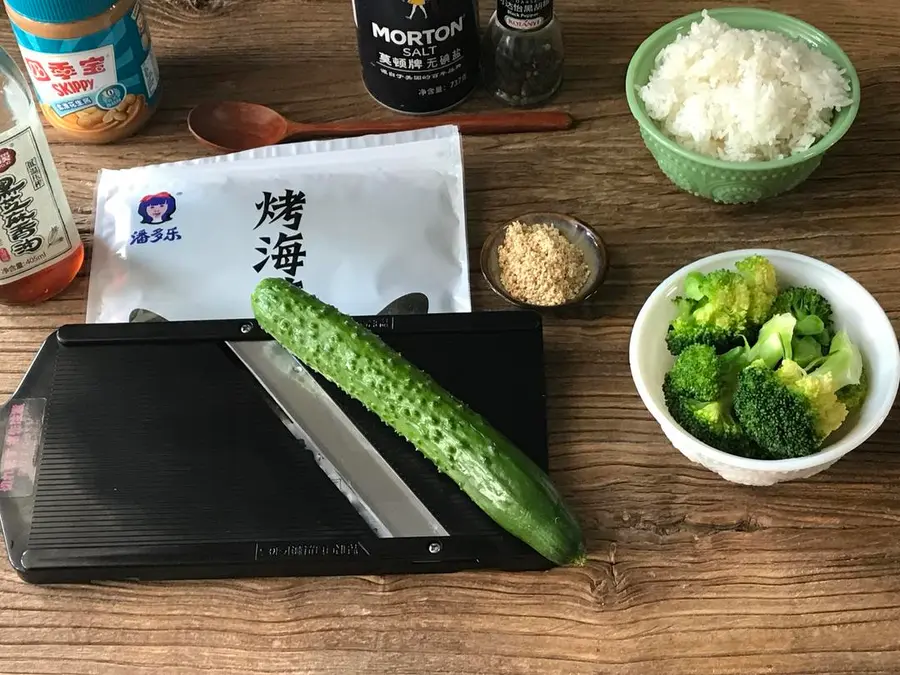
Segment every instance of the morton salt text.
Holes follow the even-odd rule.
[[[399,46],[406,46],[403,50],[403,56],[428,56],[436,54],[437,43],[443,42],[450,38],[454,37],[464,28],[464,18],[462,16],[448,24],[433,29],[404,31],[397,29],[392,30],[372,22],[373,37],[383,38],[387,42]]]

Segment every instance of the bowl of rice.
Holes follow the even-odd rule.
[[[663,173],[678,187],[694,195],[727,204],[754,203],[792,190],[814,173],[826,152],[846,134],[858,112],[861,86],[854,66],[836,42],[818,29],[794,17],[767,10],[748,8],[726,8],[697,12],[668,23],[648,37],[635,52],[626,74],[626,95],[631,112],[636,119],[644,142]]]

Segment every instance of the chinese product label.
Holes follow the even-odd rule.
[[[550,22],[553,17],[553,0],[498,0],[497,9],[497,18],[500,23],[508,28],[515,30],[535,30]]]
[[[299,268],[303,266],[306,255],[300,224],[306,199],[304,192],[285,189],[282,194],[275,196],[269,191],[264,191],[262,201],[255,204],[256,210],[260,212],[260,218],[254,228],[256,230],[265,225],[277,227],[274,242],[272,229],[262,231],[269,233],[259,236],[259,242],[263,245],[255,249],[264,257],[252,267],[258,273],[262,273],[271,260],[270,272],[274,275],[279,275],[303,289],[302,278],[297,278]]]
[[[477,11],[472,0],[355,0],[354,9],[357,25],[358,46],[365,85],[373,97],[388,108],[407,113],[434,113],[453,107],[467,97],[476,85],[479,65],[479,40]]]
[[[73,250],[80,241],[73,222],[67,222],[56,201],[32,130],[28,128],[0,141],[0,284],[13,282],[53,264]]]
[[[426,295],[431,312],[471,311],[468,250],[466,238],[461,138],[456,127],[446,126],[409,132],[275,146],[195,161],[101,172],[98,182],[86,322],[127,322],[135,309],[144,309],[171,320],[242,319],[252,316],[251,294],[262,278],[281,278],[352,315],[374,315],[409,292]]]
[[[8,405],[7,419],[0,450],[0,498],[7,497],[13,498],[29,496],[33,493],[35,480],[37,452],[41,442],[45,399],[13,399]]]
[[[141,116],[157,102],[159,73],[149,34],[140,4],[136,3],[133,9],[110,28],[82,38],[65,40],[42,38],[25,32],[13,24],[24,62],[44,114],[53,125],[77,132],[101,132],[128,124]]]

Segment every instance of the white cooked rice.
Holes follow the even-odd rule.
[[[833,111],[852,104],[849,82],[834,62],[802,41],[796,41],[775,32],[736,29],[710,17],[704,10],[702,20],[660,52],[648,83],[638,91],[648,113],[670,137],[687,149],[722,160],[743,161],[780,159],[809,148],[830,129]]]

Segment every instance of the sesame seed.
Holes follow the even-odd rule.
[[[517,300],[540,306],[549,306],[562,304],[577,296],[587,282],[590,272],[582,251],[572,243],[553,225],[543,223],[530,225],[515,221],[507,229],[504,240],[498,250],[498,262],[500,270],[500,281],[509,294]]]

